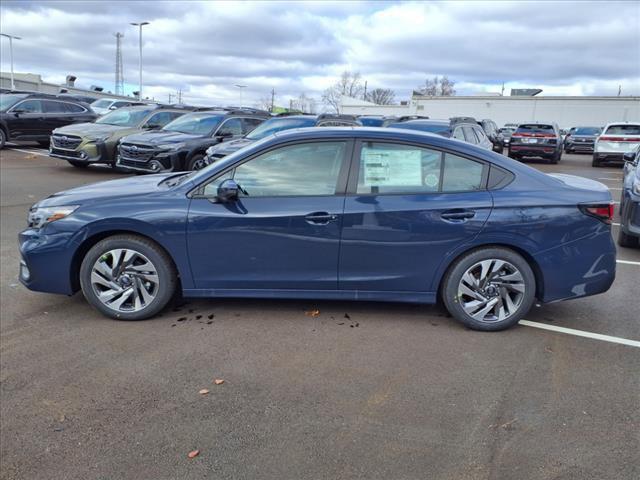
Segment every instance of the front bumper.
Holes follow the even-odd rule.
[[[179,152],[169,152],[167,153],[160,153],[147,160],[129,158],[122,156],[119,152],[116,156],[116,166],[123,170],[127,171],[151,173],[167,173],[175,170],[179,160]]]
[[[95,163],[111,163],[106,146],[105,142],[87,142],[82,144],[75,149],[66,149],[55,146],[53,141],[50,141],[49,152],[50,157],[73,161],[84,162],[88,164]]]
[[[38,230],[32,229],[25,230],[19,234],[19,248],[21,259],[19,281],[31,290],[49,293],[72,295],[78,289],[72,284],[71,271],[74,254],[77,248],[75,244],[73,232],[58,232],[54,230],[47,234],[47,225],[43,228]]]
[[[582,142],[576,142],[574,143],[567,143],[565,150],[569,152],[575,152],[594,153],[594,143]]]

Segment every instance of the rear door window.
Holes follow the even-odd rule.
[[[42,101],[44,112],[47,113],[57,114],[62,113],[67,113],[66,103],[55,101],[44,100]]]
[[[63,105],[66,112],[69,113],[82,113],[86,111],[82,106],[76,104],[70,103],[65,102]]]
[[[454,129],[452,137],[460,140],[465,141],[466,141],[464,134],[462,130],[462,127],[458,127]]]
[[[477,144],[479,143],[478,137],[474,134],[474,129],[470,126],[465,125],[465,126],[461,127],[463,128],[464,136],[465,138],[468,143]]]
[[[475,191],[484,189],[483,180],[484,164],[462,157],[447,153],[444,159],[444,169],[442,183],[442,192],[462,192]]]

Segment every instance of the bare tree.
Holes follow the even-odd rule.
[[[345,71],[334,85],[325,90],[322,96],[322,102],[333,108],[338,113],[341,103],[341,98],[343,95],[355,98],[359,98],[362,94],[364,88],[361,81],[361,76],[359,72],[355,72]]]
[[[390,105],[394,104],[395,100],[395,93],[392,89],[384,88],[375,88],[366,94],[365,100],[374,103],[378,105]]]
[[[313,98],[309,97],[303,92],[296,98],[290,100],[290,109],[292,110],[299,111],[305,113],[315,113],[316,109],[316,102]]]
[[[272,104],[272,100],[270,96],[264,96],[260,98],[256,104],[256,108],[263,110],[270,111],[271,111]]]
[[[421,95],[430,96],[452,96],[456,94],[454,87],[456,82],[450,79],[446,75],[441,77],[436,76],[432,79],[426,79],[425,84],[418,87],[417,90]]]

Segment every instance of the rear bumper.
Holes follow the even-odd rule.
[[[551,145],[535,145],[509,144],[509,152],[512,153],[523,156],[532,156],[549,157],[554,155],[557,151],[557,146]]]
[[[593,295],[606,292],[615,280],[616,266],[616,248],[611,235],[611,227],[603,224],[597,233],[553,248],[535,255],[534,258],[541,271],[543,290],[540,300],[545,303]]]
[[[594,158],[598,161],[607,162],[611,162],[624,163],[623,153],[617,152],[594,152]]]

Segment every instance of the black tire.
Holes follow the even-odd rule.
[[[67,160],[68,163],[74,167],[79,168],[87,168],[88,166],[88,164],[84,162],[71,160]]]
[[[5,131],[1,128],[0,129],[0,149],[3,149],[7,140]]]
[[[36,142],[42,147],[48,148],[50,144],[50,141],[48,140],[43,140]]]
[[[521,159],[520,158],[517,154],[513,153],[510,151],[508,151],[508,157],[517,160]]]
[[[194,154],[189,160],[187,164],[187,170],[189,171],[198,170],[205,167],[204,166],[205,160],[205,156],[202,154]]]
[[[552,164],[556,164],[561,160],[562,152],[561,150],[556,153],[550,158],[550,163]]]
[[[626,234],[620,227],[618,235],[618,244],[623,247],[636,248],[640,247],[640,238]]]
[[[592,161],[592,167],[596,167],[597,168],[601,167],[601,164],[599,158],[594,154]]]
[[[177,270],[168,254],[153,241],[136,235],[125,234],[112,236],[102,240],[92,247],[85,256],[80,267],[80,282],[82,291],[87,301],[95,308],[107,317],[122,320],[142,320],[152,317],[161,311],[172,299],[176,291],[178,284]],[[113,258],[107,253],[118,249],[126,249],[134,252],[149,261],[156,272],[157,282],[152,293],[153,297],[148,304],[136,310],[117,310],[106,305],[100,300],[92,282],[92,274],[98,261],[103,261],[102,257]],[[137,288],[142,288],[134,277],[127,282],[131,289],[138,295]],[[138,272],[134,271],[129,276],[138,277],[140,282],[144,281]],[[111,283],[115,283],[120,281],[111,279]],[[126,269],[124,275],[128,277]],[[127,287],[122,287],[124,292]]]
[[[525,259],[514,251],[500,247],[489,247],[472,251],[464,255],[452,264],[443,279],[441,293],[444,304],[453,317],[469,328],[482,331],[497,331],[506,329],[518,323],[531,308],[535,299],[536,284],[534,273]],[[464,310],[462,303],[464,296],[459,294],[459,288],[463,276],[468,270],[484,260],[499,260],[507,263],[510,267],[514,267],[520,274],[524,291],[514,304],[515,310],[502,320],[482,319],[476,319]],[[500,288],[493,287],[498,293],[494,296],[502,297]],[[492,287],[491,283],[486,288]]]

